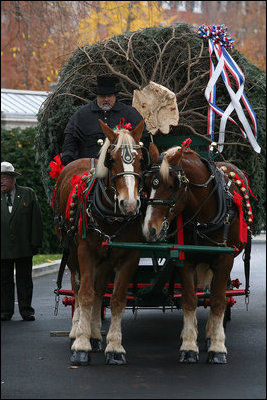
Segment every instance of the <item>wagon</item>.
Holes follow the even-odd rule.
[[[183,261],[180,256],[181,252],[208,253],[212,253],[216,256],[219,253],[234,253],[235,249],[231,247],[187,245],[182,245],[177,243],[177,236],[169,243],[149,243],[145,242],[139,243],[108,241],[104,241],[101,245],[107,249],[118,248],[125,248],[129,249],[129,257],[131,249],[137,249],[141,250],[141,255],[138,269],[128,287],[127,300],[127,308],[131,308],[134,314],[137,310],[151,308],[162,309],[163,313],[166,309],[181,309],[181,290],[182,288],[179,277],[179,269],[183,267]],[[192,141],[190,147],[194,150],[202,157],[206,159],[210,157],[216,160],[218,153],[213,154],[209,152],[209,142],[202,136],[195,135],[183,129],[174,129],[167,136],[160,133],[156,134],[153,140],[160,150],[163,151],[173,146],[181,145],[186,138],[190,137]],[[248,296],[248,290],[238,288],[242,285],[238,278],[233,279],[229,278],[225,293],[226,297],[226,308],[224,320],[224,327],[227,321],[231,319],[231,307],[236,303],[235,296]],[[202,307],[207,308],[210,304],[210,293],[209,289],[202,287],[197,288],[198,307]],[[108,284],[106,292],[103,299],[102,310],[102,318],[105,317],[106,308],[110,306],[110,300],[114,286],[114,282],[112,278]],[[71,306],[73,316],[74,306],[73,290],[67,290],[61,289],[55,294],[65,296],[61,302],[66,306]]]

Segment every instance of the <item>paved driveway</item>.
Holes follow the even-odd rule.
[[[17,309],[12,321],[2,323],[1,348],[1,386],[3,399],[125,399],[250,399],[266,399],[266,309],[265,305],[266,273],[265,243],[253,244],[251,263],[251,292],[249,308],[247,312],[243,297],[236,297],[237,302],[232,309],[232,320],[228,323],[226,331],[226,344],[228,348],[228,365],[207,365],[204,349],[204,330],[208,310],[199,307],[198,312],[200,340],[200,360],[198,365],[179,365],[177,360],[179,337],[182,326],[182,311],[139,310],[136,320],[130,310],[126,310],[123,322],[123,343],[127,350],[127,366],[104,366],[104,354],[93,354],[91,366],[86,367],[70,368],[69,360],[70,354],[68,337],[64,336],[59,337],[51,336],[50,331],[68,331],[70,327],[70,307],[66,308],[60,304],[58,317],[54,316],[54,290],[56,286],[56,273],[34,278],[34,297],[33,304],[36,310],[36,322],[25,322],[21,320]],[[237,278],[244,283],[243,263],[240,256],[236,260],[231,279]],[[108,309],[102,329],[106,332],[110,321],[110,313]],[[62,287],[69,289],[69,275],[65,273]]]

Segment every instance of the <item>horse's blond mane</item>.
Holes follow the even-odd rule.
[[[169,169],[170,165],[168,159],[169,158],[174,156],[176,152],[180,151],[182,149],[180,146],[176,146],[170,148],[164,152],[163,153],[163,159],[160,168],[160,174],[163,180],[166,182],[169,176]],[[197,154],[194,150],[185,148],[187,149],[185,149],[182,150],[184,155],[184,152],[187,153]]]
[[[169,173],[169,167],[168,156],[173,156],[177,151],[181,149],[181,147],[179,146],[175,146],[163,152],[163,159],[160,168],[160,174],[163,179],[163,181],[166,181],[168,179]]]
[[[129,135],[129,131],[125,129],[122,129],[118,130],[118,129],[114,132],[119,135],[115,146],[112,152],[117,152],[119,148],[123,145],[125,145],[129,146],[131,152],[133,149],[134,144],[135,146],[135,141],[131,135]],[[100,150],[99,154],[99,158],[97,166],[97,177],[102,178],[106,176],[108,171],[107,167],[105,167],[104,163],[106,155],[107,150],[110,145],[110,141],[107,137],[103,145]]]

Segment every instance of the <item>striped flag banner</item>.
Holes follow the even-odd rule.
[[[218,142],[219,141],[218,151],[222,152],[225,138],[225,130],[227,121],[234,123],[240,130],[244,138],[248,139],[255,152],[260,153],[261,149],[257,142],[258,136],[258,126],[256,116],[244,92],[245,77],[242,71],[227,51],[225,47],[232,48],[234,40],[227,35],[227,28],[223,25],[209,25],[204,24],[199,27],[198,32],[200,36],[209,40],[210,72],[210,78],[205,91],[205,96],[209,104],[208,111],[207,133],[214,141],[214,133],[215,113],[221,117]],[[221,75],[231,100],[225,111],[221,109],[215,104],[216,96],[216,83]],[[247,111],[253,126],[253,132],[244,112],[239,100],[241,100]],[[242,129],[230,116],[234,109],[242,125]],[[236,93],[231,86],[228,71],[233,77],[237,86]],[[214,53],[218,62],[215,68],[213,64],[212,55]]]

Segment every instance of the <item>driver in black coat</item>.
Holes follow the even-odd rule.
[[[133,129],[138,125],[143,118],[139,112],[134,107],[121,103],[116,100],[116,93],[119,91],[116,85],[118,81],[115,76],[97,76],[97,85],[94,92],[97,96],[95,100],[83,106],[72,115],[66,127],[61,159],[62,164],[66,165],[75,159],[88,157],[93,158],[98,158],[100,148],[98,142],[99,139],[105,140],[105,136],[102,132],[98,119],[100,119],[113,129],[120,124],[121,118],[124,118],[124,123],[130,123]],[[144,129],[142,140],[146,147],[149,142],[149,133]]]

